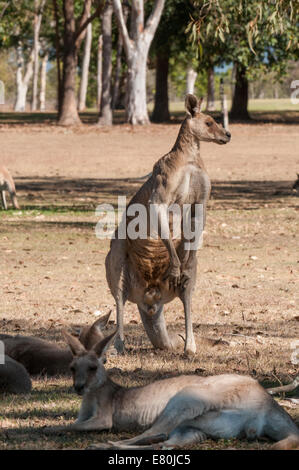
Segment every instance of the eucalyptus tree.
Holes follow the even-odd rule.
[[[171,68],[170,61],[171,57],[175,57],[179,61],[184,60],[186,71],[187,69],[186,80],[186,92],[191,92],[192,83],[187,79],[192,77],[193,89],[197,73],[196,70],[197,66],[196,53],[195,49],[190,42],[186,33],[186,28],[193,12],[193,5],[192,0],[171,0],[165,5],[157,31],[151,46],[151,55],[154,59],[156,67],[155,96],[154,109],[151,118],[153,122],[161,122],[170,120],[169,107],[168,87],[169,73]],[[188,74],[188,70],[192,70],[192,72]]]
[[[61,88],[60,93],[61,103],[58,122],[59,125],[66,126],[77,125],[81,123],[77,108],[76,85],[76,71],[78,59],[78,50],[84,38],[88,24],[92,22],[95,18],[99,16],[105,5],[105,0],[85,0],[75,4],[74,0],[62,0],[62,13],[56,0],[56,6],[57,12],[55,16],[57,22],[61,13],[63,16],[63,68],[61,80]]]
[[[261,2],[257,0],[241,0],[237,1],[231,0],[207,0],[203,2],[199,0],[194,0],[195,6],[198,6],[196,15],[190,22],[189,30],[193,39],[197,42],[202,54],[209,55],[209,48],[204,46],[214,42],[214,49],[223,62],[234,62],[236,71],[236,81],[231,111],[231,117],[239,119],[248,119],[248,80],[250,73],[261,66],[276,70],[278,76],[284,73],[288,60],[298,53],[298,40],[297,27],[299,8],[299,2],[295,0],[274,0],[270,2]],[[220,56],[218,47],[221,42],[223,46]]]
[[[38,43],[41,24],[42,12],[45,0],[23,0],[20,2],[12,1],[4,3],[1,10],[1,23],[0,38],[2,48],[7,48],[14,49],[15,53],[16,71],[16,97],[14,107],[15,111],[24,111],[26,106],[27,94],[35,70],[34,63],[36,62],[38,68]],[[35,85],[34,91],[37,90]]]
[[[126,95],[126,121],[132,124],[145,124],[149,122],[146,98],[146,77],[147,61],[150,47],[160,20],[164,5],[166,0],[155,0],[149,15],[145,18],[145,0],[131,0],[130,28],[128,29],[124,16],[123,6],[120,0],[113,0],[113,6],[120,33],[122,36],[128,70],[127,72]]]

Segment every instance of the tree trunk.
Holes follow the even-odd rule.
[[[48,59],[49,55],[48,51],[46,51],[42,59],[41,66],[40,90],[40,94],[39,98],[40,102],[40,111],[45,111],[46,90],[47,67]]]
[[[211,66],[208,70],[208,78],[207,97],[207,102],[206,111],[214,111],[215,109],[215,93],[214,74],[214,68],[212,67]]]
[[[130,37],[127,29],[122,6],[120,0],[113,0],[114,9],[120,33],[122,34],[128,69],[126,95],[126,121],[132,124],[145,124],[149,123],[146,99],[146,65],[149,48],[157,28],[165,4],[165,0],[155,0],[153,8],[145,24],[144,23],[144,0],[132,0]]]
[[[38,95],[38,83],[39,61],[39,55],[40,47],[39,36],[41,24],[44,5],[46,0],[35,0],[34,4],[35,8],[34,19],[34,39],[33,48],[34,60],[33,81],[32,98],[31,111],[37,111]]]
[[[58,124],[64,126],[79,125],[81,122],[77,109],[76,94],[76,79],[77,57],[78,51],[75,36],[76,31],[73,0],[64,0],[64,16],[65,20],[64,25],[63,75],[62,80],[62,96],[61,113],[59,119]]]
[[[102,88],[100,110],[98,124],[107,126],[112,124],[111,92],[112,61],[112,16],[113,10],[112,5],[109,1],[106,5],[102,18],[103,51],[102,79]]]
[[[112,98],[112,110],[114,110],[116,106],[118,99],[119,95],[119,91],[121,74],[121,68],[122,62],[121,60],[123,48],[123,43],[121,35],[119,34],[118,38],[117,49],[115,72],[113,89]]]
[[[103,53],[102,55],[103,42],[103,38],[102,34],[101,34],[98,39],[98,43],[97,64],[97,108],[100,109],[102,90],[102,59]]]
[[[195,82],[197,77],[197,73],[192,67],[188,67],[187,71],[186,84],[186,93],[194,94],[194,90]]]
[[[39,38],[39,31],[37,23],[38,19],[37,15],[35,14],[36,20],[35,18],[34,35],[34,59],[33,76],[32,97],[31,111],[36,111],[37,109],[37,104],[38,84],[39,61],[39,53],[40,49]]]
[[[61,115],[59,119],[58,124],[64,126],[68,126],[80,124],[81,122],[77,109],[76,90],[76,79],[77,57],[77,48],[73,44],[69,44],[65,49],[63,64],[62,96],[62,100]]]
[[[59,28],[59,14],[57,0],[52,0],[53,4],[55,23],[55,43],[56,57],[57,79],[57,102],[58,116],[62,115],[61,114],[62,102],[62,84],[61,61],[60,39]]]
[[[233,99],[232,106],[230,113],[230,118],[240,120],[246,120],[250,119],[250,117],[247,109],[248,103],[248,80],[246,76],[246,68],[239,64],[237,64],[236,75],[236,81]]]
[[[117,51],[115,73],[113,89],[112,100],[112,111],[116,108],[119,97],[119,93],[121,76],[122,57],[123,47],[123,41],[122,36],[119,32],[118,36]],[[124,8],[124,19],[125,23],[127,22],[128,14],[129,13],[128,8]]]
[[[113,87],[112,100],[112,110],[114,110],[116,106],[117,100],[118,102],[121,71],[121,59],[123,47],[121,36],[119,34],[117,49],[117,53],[115,70],[115,74]]]
[[[86,99],[88,84],[89,67],[90,61],[91,50],[92,38],[92,25],[90,22],[87,27],[85,40],[84,49],[82,68],[80,87],[79,96],[79,106],[78,104],[79,111],[83,111],[86,107]]]
[[[152,122],[165,122],[170,120],[169,106],[168,93],[168,80],[169,58],[169,50],[161,52],[157,52],[156,65],[156,80],[155,103],[152,118]]]
[[[18,112],[23,112],[26,108],[26,100],[29,82],[32,77],[33,71],[33,52],[32,50],[30,56],[26,65],[26,71],[23,77],[24,63],[23,49],[20,43],[17,48],[17,66],[16,77],[17,93],[15,105],[14,110]]]
[[[134,125],[140,124],[141,125],[148,124],[149,120],[147,108],[146,95],[146,70],[147,56],[148,52],[143,49],[141,45],[139,52],[132,55],[128,63],[127,86],[126,91],[126,121]]]

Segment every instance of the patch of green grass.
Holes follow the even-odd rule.
[[[56,206],[49,206],[47,209],[43,208],[27,208],[20,210],[16,210],[10,209],[6,211],[0,211],[0,218],[19,217],[34,217],[42,215],[46,216],[61,215],[68,215],[72,216],[74,215],[78,216],[83,215],[94,215],[94,211],[88,210],[83,210],[80,208],[76,208],[76,206],[70,209],[71,208]]]

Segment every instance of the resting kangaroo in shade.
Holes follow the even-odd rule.
[[[63,349],[58,346],[53,342],[46,341],[42,339],[34,337],[15,336],[5,335],[0,335],[0,339],[4,344],[6,354],[23,365],[31,375],[44,374],[51,376],[58,375],[70,374],[69,366],[72,360],[72,355],[69,348]],[[86,326],[81,329],[79,336],[79,340],[88,351],[91,347],[104,337],[102,330],[106,325],[109,319],[111,311],[107,314],[103,314],[90,326]]]
[[[206,206],[210,192],[210,182],[200,155],[200,141],[224,144],[230,141],[231,134],[216,123],[213,118],[200,112],[202,100],[198,100],[194,95],[189,94],[186,98],[186,107],[188,114],[182,124],[176,141],[171,151],[160,159],[154,166],[152,174],[132,199],[127,208],[126,230],[131,219],[128,212],[133,204],[138,204],[145,208],[148,219],[153,208],[158,221],[158,236],[150,238],[149,225],[147,223],[147,238],[131,238],[127,232],[126,239],[118,238],[118,227],[111,242],[110,249],[106,259],[106,275],[108,284],[116,302],[119,336],[116,341],[116,347],[119,352],[124,352],[123,309],[127,300],[137,304],[145,330],[154,347],[164,349],[175,347],[175,343],[168,335],[163,312],[163,306],[178,296],[184,305],[186,338],[185,343],[185,353],[195,353],[196,346],[193,334],[191,314],[191,296],[196,280],[196,248],[189,246],[195,241],[184,232],[179,236],[173,236],[175,224],[172,219],[168,220],[168,209],[175,204],[180,210],[179,228],[183,225],[183,206],[188,204],[190,208],[192,232],[198,235],[196,209],[202,207],[204,224]]]
[[[31,392],[32,385],[31,380],[24,366],[13,359],[6,355],[4,357],[4,364],[0,363],[0,393],[26,394]]]
[[[184,446],[203,441],[208,437],[215,438],[230,438],[245,437],[249,439],[267,436],[277,442],[274,448],[281,449],[299,446],[299,430],[286,411],[251,377],[233,374],[205,377],[194,375],[183,375],[156,381],[146,386],[126,388],[113,382],[107,374],[103,364],[103,356],[117,333],[117,331],[98,342],[88,353],[76,337],[65,335],[74,357],[71,365],[74,387],[78,394],[84,395],[78,417],[75,423],[67,427],[50,428],[51,432],[56,431],[96,431],[112,429],[116,432],[146,430],[135,438],[111,444],[119,448],[156,443],[162,443],[166,446]],[[92,448],[104,448],[108,445],[99,445]]]
[[[15,185],[12,177],[6,167],[0,165],[0,188],[2,204],[4,209],[7,210],[7,205],[6,200],[5,191],[8,191],[10,195],[13,205],[15,209],[19,209],[18,201],[17,201]]]

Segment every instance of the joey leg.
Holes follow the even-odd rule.
[[[155,348],[164,349],[173,349],[173,343],[170,338],[168,333],[164,316],[163,311],[163,305],[155,315],[150,315],[146,312],[139,306],[138,307],[143,324],[147,334],[151,342]]]

